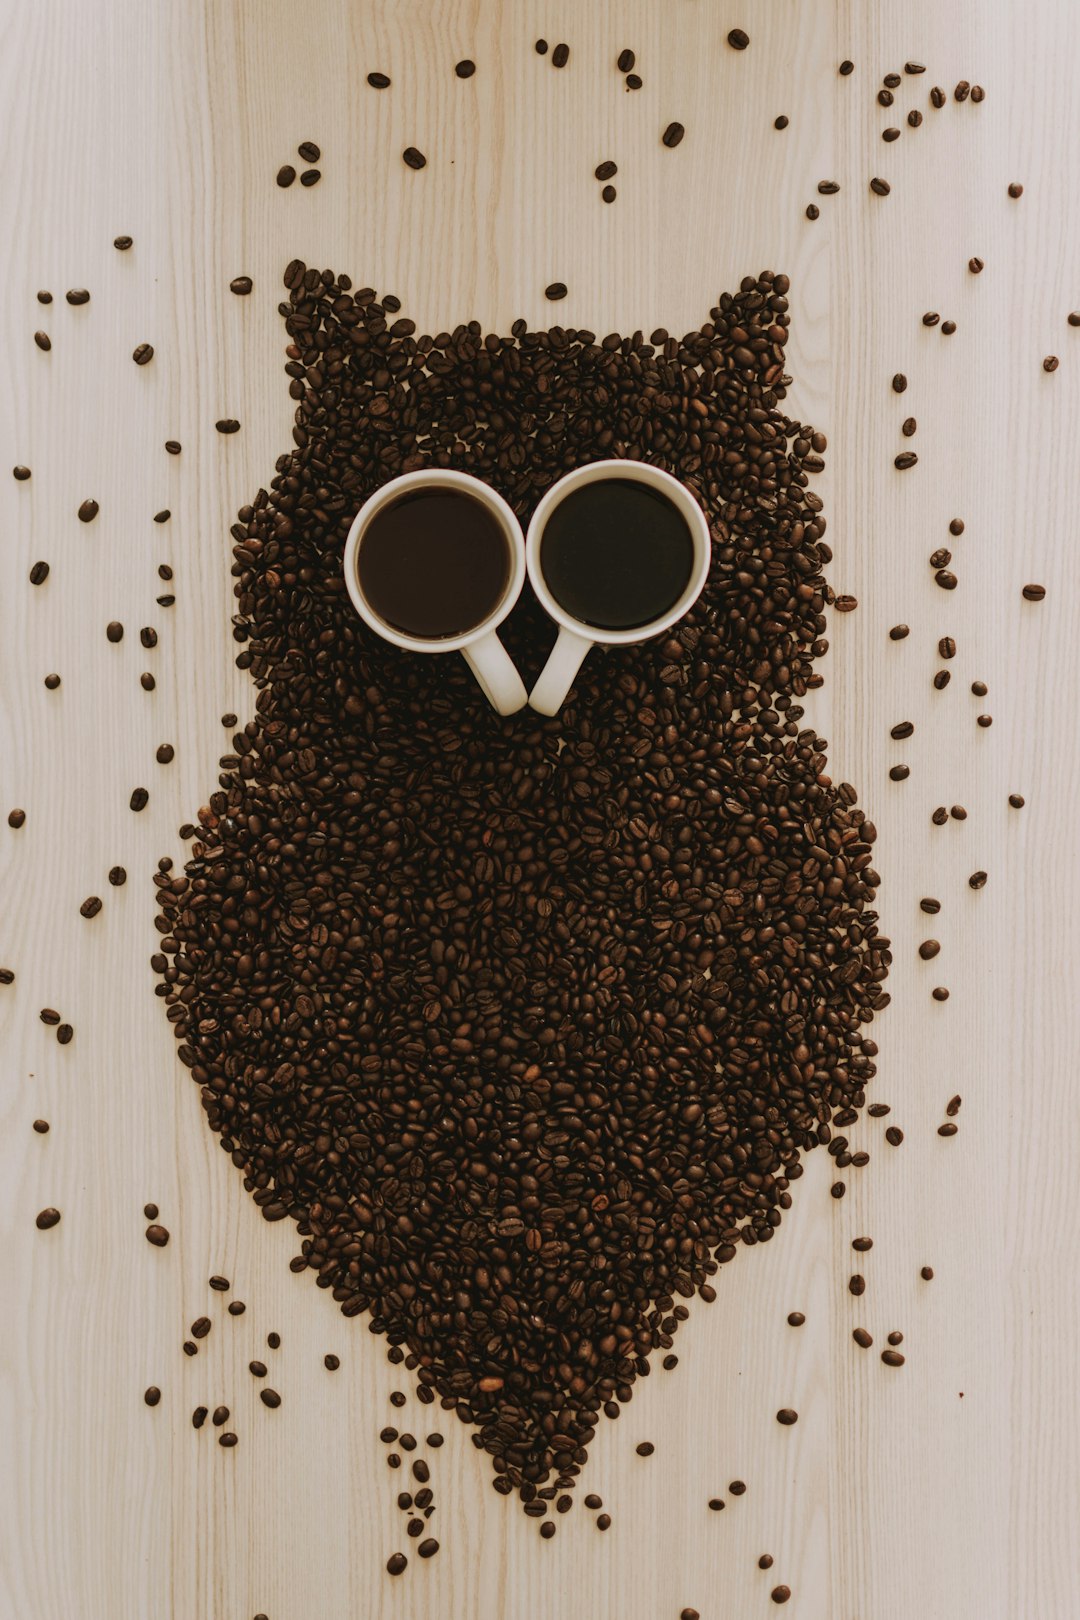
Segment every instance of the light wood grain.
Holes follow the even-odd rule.
[[[3,1286],[0,1613],[4,1620],[498,1620],[662,1620],[693,1604],[706,1620],[764,1617],[779,1579],[799,1620],[1068,1620],[1080,1610],[1077,1335],[1077,869],[1080,336],[1064,319],[1080,302],[1079,10],[1065,0],[906,0],[713,0],[563,1],[11,0],[2,17],[4,456],[34,469],[29,485],[0,479],[0,958],[18,977],[0,996],[0,1210]],[[866,1119],[849,1134],[873,1156],[839,1204],[827,1196],[832,1161],[814,1154],[776,1243],[740,1257],[680,1335],[678,1372],[643,1383],[620,1423],[602,1425],[586,1477],[615,1515],[606,1538],[578,1508],[551,1542],[490,1488],[488,1467],[457,1422],[433,1464],[441,1554],[391,1583],[382,1565],[403,1538],[378,1434],[397,1380],[371,1336],[289,1266],[296,1236],[262,1221],[208,1130],[153,989],[153,865],[215,785],[223,712],[251,713],[252,687],[232,665],[229,523],[290,444],[279,279],[294,254],[398,294],[421,327],[550,319],[544,284],[569,283],[556,318],[599,330],[697,326],[721,290],[767,265],[792,277],[791,411],[829,433],[824,495],[837,585],[862,605],[831,623],[833,647],[809,711],[879,827],[880,910],[896,951],[876,1089],[907,1134],[899,1151]],[[322,184],[280,192],[273,176],[305,137],[322,144]],[[197,1402],[230,1404],[241,1445],[228,1454],[188,1421]],[[928,64],[887,115],[872,99],[881,75],[913,55]],[[938,591],[926,561],[957,514],[956,593]],[[964,77],[987,85],[987,102],[931,110],[927,91]],[[937,962],[918,961],[924,893],[942,899]],[[863,1300],[846,1291],[857,1233],[874,1235]],[[895,473],[901,418],[917,416],[919,467]],[[246,1368],[262,1354],[284,1405],[267,1413]],[[636,48],[644,89],[627,95],[612,64],[622,46]],[[947,693],[930,689],[943,633],[960,644]],[[235,1322],[205,1281],[219,1270],[249,1307]],[[47,1005],[72,1020],[76,1039],[61,1049],[36,1016]],[[175,1235],[164,1252],[142,1239],[148,1198]],[[907,1366],[889,1372],[877,1352],[891,1327],[904,1330]],[[532,52],[538,34],[573,47],[561,74]],[[618,161],[618,202],[602,206],[593,166]],[[179,1346],[204,1308],[215,1324],[194,1361]],[[952,1092],[965,1096],[956,1140],[935,1135]],[[802,213],[823,177],[841,182],[814,225]],[[175,566],[176,607],[155,607],[160,561]],[[959,800],[969,819],[934,829],[929,811]],[[928,307],[959,322],[951,340],[919,323]],[[55,1202],[60,1228],[38,1234],[33,1214]],[[688,129],[677,152],[658,141],[673,117]],[[430,158],[420,175],[399,161],[410,142]],[[723,43],[735,23],[753,35],[742,55]],[[1039,608],[1019,598],[1028,578],[1049,588]],[[45,587],[26,584],[37,557],[53,565]],[[85,528],[74,513],[91,494],[102,513]],[[93,923],[77,910],[90,892],[106,901]],[[910,743],[890,743],[890,724],[915,721]],[[375,67],[395,81],[383,95],[363,83]],[[239,272],[256,281],[248,300],[227,291]],[[876,1335],[871,1353],[851,1344],[857,1322]],[[152,795],[141,816],[126,807],[136,784]],[[157,352],[144,370],[129,359],[143,339]],[[71,285],[92,290],[88,308],[63,302]],[[244,424],[230,440],[213,431],[223,414]],[[451,69],[467,54],[479,69],[466,84]],[[410,1395],[409,1424],[432,1427]]]

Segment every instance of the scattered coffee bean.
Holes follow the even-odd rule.
[[[152,1224],[147,1227],[145,1235],[147,1240],[151,1245],[162,1248],[168,1244],[170,1237],[170,1233],[163,1225]]]
[[[898,624],[890,629],[889,633],[890,639],[896,641],[904,639],[910,634],[909,627],[904,624]]]
[[[934,1275],[933,1268],[929,1266],[923,1266],[920,1270],[920,1278],[925,1281],[933,1280]]]
[[[228,435],[233,434],[239,431],[240,424],[237,419],[227,419],[218,419],[215,424],[216,430],[219,434]]]
[[[662,136],[662,142],[665,147],[674,148],[681,142],[685,134],[685,128],[681,123],[671,122],[664,130]]]
[[[918,458],[916,453],[908,451],[898,454],[894,459],[894,466],[899,470],[906,470],[917,464]]]
[[[938,649],[939,655],[943,658],[951,660],[956,654],[956,641],[952,638],[947,636],[940,639],[938,643]]]
[[[989,728],[992,724],[992,717],[988,714],[982,714],[977,717],[976,723],[979,727],[984,729]]]
[[[601,194],[602,200],[606,203],[611,203],[616,199],[617,193],[616,188],[612,185],[608,184],[603,187]]]
[[[106,632],[107,640],[113,644],[117,644],[121,642],[124,636],[124,627],[122,623],[118,621],[110,621],[106,628]]]
[[[774,128],[778,130],[785,130],[789,125],[790,119],[785,115],[778,115],[774,121]]]
[[[281,1404],[281,1397],[276,1391],[269,1387],[264,1387],[259,1391],[260,1399],[264,1405],[271,1409],[277,1409]]]
[[[890,1145],[895,1146],[901,1145],[904,1139],[904,1133],[898,1126],[891,1126],[886,1129],[885,1136]]]
[[[554,282],[545,287],[545,297],[551,301],[557,301],[566,297],[567,293],[567,289],[566,285],[560,282]]]
[[[1045,372],[1051,373],[1057,370],[1060,363],[1059,358],[1054,355],[1049,355],[1044,358],[1042,364]]]
[[[654,1444],[650,1442],[641,1442],[636,1447],[636,1454],[642,1457],[647,1457],[653,1455],[655,1448]]]
[[[1042,601],[1046,595],[1046,588],[1040,584],[1030,583],[1024,585],[1022,589],[1022,594],[1025,600],[1032,602]]]
[[[854,72],[854,63],[846,58],[839,65],[839,72],[841,76],[847,76]]]
[[[131,355],[136,365],[140,366],[144,366],[153,358],[154,352],[153,346],[146,342],[138,344]]]
[[[816,204],[809,203],[805,211],[806,217],[811,220],[817,220],[820,214],[820,210]]]
[[[219,1445],[225,1448],[230,1449],[236,1446],[238,1442],[238,1436],[233,1432],[228,1431],[219,1435]]]
[[[949,999],[950,991],[945,987],[939,986],[932,989],[931,994],[933,999],[939,1002],[943,1002]]]
[[[778,1605],[784,1604],[788,1602],[791,1596],[791,1589],[785,1584],[780,1584],[773,1588],[770,1595],[773,1602]]]
[[[884,196],[889,195],[891,191],[891,186],[887,181],[879,177],[873,177],[869,183],[869,188],[874,195]]]
[[[907,417],[902,424],[901,431],[904,436],[909,437],[914,435],[917,430],[917,420],[913,417]]]
[[[882,1352],[881,1357],[882,1362],[888,1366],[893,1367],[899,1367],[905,1365],[905,1358],[903,1354],[896,1350],[890,1349]]]
[[[321,172],[315,168],[311,168],[302,172],[300,176],[300,184],[305,187],[310,187],[318,183],[321,178]]]
[[[985,268],[985,261],[981,258],[977,256],[969,258],[968,265],[969,271],[973,274],[979,274]]]
[[[30,479],[32,470],[24,465],[18,465],[13,468],[13,475],[16,481],[26,481]]]
[[[276,182],[279,187],[284,188],[290,187],[296,177],[296,171],[293,166],[286,164],[279,169],[276,176]]]
[[[44,561],[37,561],[31,568],[29,572],[29,582],[34,586],[40,586],[47,578],[50,571],[50,565]]]
[[[958,102],[962,102],[966,100],[970,93],[970,86],[969,82],[965,80],[961,80],[956,85],[954,91],[954,99]]]
[[[1009,794],[1008,801],[1010,806],[1016,809],[1023,808],[1025,804],[1025,800],[1023,796],[1018,794]]]
[[[49,1122],[43,1119],[36,1119],[33,1123],[33,1127],[34,1131],[39,1134],[48,1134],[50,1127]]]
[[[1023,193],[1023,185],[1019,183],[1013,182],[1008,185],[1008,196],[1013,199],[1018,199]]]
[[[565,43],[557,43],[552,52],[552,66],[560,69],[565,66],[569,58],[570,50],[569,46]]]
[[[122,235],[114,238],[113,243],[114,248],[119,251],[127,251],[133,245],[133,238],[126,235]]]
[[[928,311],[922,315],[922,323],[924,326],[931,327],[937,326],[941,318],[937,311]]]
[[[912,128],[917,128],[921,126],[923,122],[923,114],[917,109],[911,109],[907,115],[907,124]]]
[[[853,1330],[852,1336],[855,1343],[862,1348],[870,1348],[873,1343],[873,1339],[869,1332],[862,1328],[857,1328]]]
[[[100,898],[96,896],[90,896],[80,906],[80,913],[84,918],[89,919],[94,917],[99,914],[102,908],[102,902]]]
[[[861,1236],[852,1240],[852,1249],[856,1252],[869,1252],[873,1247],[873,1240],[866,1236]],[[890,1112],[889,1105],[875,1104],[868,1111],[872,1117],[882,1117]]]
[[[933,677],[932,684],[936,690],[940,691],[945,689],[951,681],[951,673],[947,670],[939,670]]]
[[[882,131],[882,139],[887,143],[895,142],[900,137],[901,131],[897,128],[893,127],[889,127]]]
[[[943,335],[953,335],[957,329],[957,325],[955,321],[951,320],[947,320],[941,323],[941,331]]]
[[[898,764],[891,767],[889,771],[889,776],[892,781],[902,781],[907,779],[910,775],[910,768],[903,764]]]
[[[52,346],[50,337],[43,331],[39,330],[34,333],[34,341],[38,348],[44,352],[50,351]]]
[[[788,1314],[787,1321],[789,1325],[796,1327],[804,1325],[806,1318],[802,1312],[795,1311]]]
[[[914,724],[909,721],[904,721],[893,726],[890,731],[890,737],[896,740],[902,740],[910,737],[914,732]]]
[[[60,1211],[52,1207],[47,1207],[39,1212],[36,1218],[36,1225],[39,1230],[48,1230],[59,1224],[61,1217]]]
[[[798,1422],[798,1414],[794,1409],[786,1408],[782,1408],[776,1412],[776,1419],[778,1423],[784,1426],[791,1426]]]
[[[631,49],[628,48],[621,51],[617,59],[617,67],[620,72],[626,74],[634,69],[636,62],[636,53]]]
[[[950,814],[952,818],[959,821],[964,821],[967,817],[967,813],[966,808],[959,804],[954,804],[950,809]]]
[[[739,28],[734,28],[727,34],[727,43],[734,49],[740,51],[745,50],[750,42],[748,34],[743,30]]]

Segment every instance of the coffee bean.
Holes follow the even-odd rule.
[[[1059,358],[1054,355],[1049,355],[1044,358],[1042,364],[1045,372],[1051,373],[1057,370],[1060,363]]]
[[[133,811],[138,812],[144,809],[149,800],[149,794],[147,790],[143,788],[137,788],[132,791],[129,802],[129,808]]]
[[[604,1532],[610,1527],[611,1521],[610,1515],[606,1513],[600,1513],[595,1522],[598,1530]]]
[[[228,1292],[230,1285],[228,1278],[218,1275],[212,1275],[208,1280],[208,1284],[211,1289],[217,1292]]]
[[[750,42],[748,34],[743,30],[739,28],[734,28],[727,34],[727,43],[734,49],[740,51],[745,50]]]
[[[988,688],[985,682],[981,681],[975,681],[971,683],[971,690],[974,695],[979,696],[987,696]]]
[[[882,88],[877,95],[877,99],[880,105],[884,107],[892,106],[894,102],[894,97],[891,91],[887,88]]]
[[[765,1553],[760,1556],[758,1560],[758,1565],[759,1569],[766,1570],[772,1567],[774,1562],[772,1555]]]
[[[439,1542],[431,1537],[420,1542],[417,1550],[418,1556],[425,1559],[433,1556],[439,1551]]]
[[[909,437],[914,435],[917,429],[917,421],[913,416],[905,419],[902,424],[901,431],[904,436]]]
[[[910,768],[903,764],[898,764],[891,767],[889,771],[889,776],[891,780],[896,781],[906,780],[910,775]]]
[[[968,262],[969,271],[974,274],[981,273],[985,266],[985,261],[981,258],[977,256],[972,256]]]
[[[206,1316],[201,1316],[192,1323],[190,1331],[193,1337],[198,1340],[207,1336],[211,1329],[212,1324],[210,1318]]]
[[[928,1266],[923,1266],[920,1270],[920,1276],[923,1281],[928,1281],[933,1279],[934,1273],[932,1267]]]
[[[1023,808],[1025,804],[1025,800],[1023,796],[1018,794],[1009,794],[1008,799],[1009,805],[1016,809]]]
[[[631,71],[634,67],[636,63],[636,57],[635,52],[628,48],[621,51],[617,59],[617,67],[620,72],[625,74]]]
[[[1072,327],[1080,327],[1080,311],[1072,311],[1067,317],[1068,324]]]
[[[889,633],[890,639],[895,641],[905,639],[910,633],[909,627],[904,624],[898,624],[890,629]]]
[[[787,1320],[788,1324],[795,1327],[804,1325],[806,1319],[803,1313],[796,1311],[789,1313]]]
[[[985,98],[985,89],[980,85],[976,84],[972,86],[970,96],[971,101],[975,103],[981,103]]]
[[[39,1212],[36,1218],[36,1225],[39,1230],[48,1230],[59,1224],[61,1217],[60,1211],[52,1207],[47,1207]]]
[[[825,180],[818,183],[817,188],[818,192],[823,195],[833,195],[839,193],[840,187],[837,182],[830,180]]]
[[[140,677],[140,684],[144,690],[149,691],[154,690],[156,686],[156,681],[154,676],[148,672],[144,672]]]
[[[313,164],[318,162],[321,156],[321,151],[318,145],[311,141],[302,141],[297,148],[299,157],[306,163]]]
[[[891,185],[885,180],[879,177],[873,177],[869,183],[869,188],[874,195],[885,196],[891,193]]]
[[[546,54],[549,48],[546,40],[542,39],[538,39],[535,43],[534,50],[541,56]]]
[[[954,99],[958,102],[962,102],[966,100],[970,93],[970,86],[969,82],[965,80],[961,80],[956,85],[954,91]]]
[[[604,186],[601,193],[602,200],[606,203],[610,203],[615,200],[617,193],[615,187],[609,184]]]
[[[1025,600],[1032,602],[1042,601],[1046,595],[1046,588],[1040,584],[1030,583],[1024,585],[1022,589],[1022,594]]]
[[[945,690],[951,679],[951,673],[947,670],[939,670],[933,677],[932,684],[936,690]]]
[[[69,289],[65,295],[68,305],[79,306],[89,303],[90,299],[90,294],[88,290],[80,288]]]
[[[904,1133],[899,1127],[891,1126],[885,1130],[885,1136],[890,1145],[897,1146],[901,1145],[904,1139]]]
[[[943,335],[953,335],[957,329],[956,322],[952,320],[947,320],[941,323],[941,331]]]
[[[275,1350],[279,1348],[281,1343],[281,1339],[280,1334],[275,1331],[271,1331],[267,1336],[267,1343],[268,1347]],[[241,1310],[244,1308],[241,1304]]]
[[[700,1620],[700,1612],[691,1607],[685,1607],[680,1612],[679,1620]]]
[[[152,1224],[146,1228],[145,1237],[151,1245],[162,1248],[168,1244],[170,1237],[170,1233],[164,1226],[157,1224]]]
[[[774,128],[778,130],[785,130],[789,125],[790,119],[785,115],[778,115],[774,121]]]
[[[672,122],[664,130],[662,136],[662,142],[665,147],[672,148],[676,147],[683,139],[685,132],[684,126],[677,122]]]
[[[43,331],[39,330],[34,333],[34,339],[35,343],[40,350],[47,352],[51,350],[51,340],[48,335]]]
[[[725,1507],[724,1501],[719,1498],[710,1498],[708,1504],[709,1510],[716,1512],[723,1511]]]
[[[798,1420],[798,1415],[795,1410],[788,1408],[782,1408],[776,1412],[776,1419],[778,1423],[784,1426],[793,1426]]]
[[[38,302],[44,305],[52,304],[53,296],[51,292],[43,289],[38,291],[36,295]]]
[[[218,433],[227,435],[236,433],[240,427],[239,421],[235,419],[218,419],[215,426]]]
[[[42,1119],[36,1119],[33,1123],[33,1128],[36,1133],[41,1134],[48,1134],[50,1127],[49,1122]]]
[[[31,469],[23,465],[18,465],[13,468],[13,475],[16,481],[26,481],[30,479],[31,475]]]
[[[921,126],[923,122],[923,114],[917,109],[911,109],[907,115],[907,124],[912,128],[917,128]]]
[[[887,1342],[892,1346],[896,1346],[903,1342],[904,1335],[901,1331],[893,1330],[887,1336]]]
[[[812,203],[807,205],[805,212],[807,218],[811,220],[816,220],[820,214],[820,210],[817,205]]]
[[[951,637],[945,636],[940,639],[938,643],[938,652],[940,657],[951,660],[955,656],[957,648],[955,640]]]
[[[922,323],[924,326],[931,327],[935,326],[939,323],[940,317],[938,313],[933,311],[927,311],[922,317]]]
[[[606,160],[598,165],[594,172],[596,179],[601,181],[613,178],[618,172],[616,163],[611,160]]]
[[[964,821],[967,817],[967,811],[961,804],[954,804],[950,809],[950,814],[952,818],[959,821]]]
[[[897,372],[892,379],[892,387],[895,392],[900,393],[904,392],[907,387],[907,379],[904,374]]]
[[[881,1357],[882,1362],[888,1366],[893,1367],[899,1367],[905,1364],[905,1357],[901,1352],[890,1349],[882,1352]]]
[[[836,597],[833,605],[837,612],[845,613],[855,611],[858,606],[858,599],[852,595],[845,594]]]
[[[982,714],[977,717],[977,725],[981,728],[989,728],[992,724],[992,717],[988,714]]]
[[[939,901],[930,897],[920,900],[920,909],[924,912],[933,915],[938,914],[941,909],[941,905]]]
[[[110,621],[106,628],[106,632],[107,640],[113,644],[117,644],[122,641],[124,634],[124,627],[122,623],[118,621]]]
[[[908,720],[897,724],[892,727],[890,731],[890,736],[895,740],[901,740],[910,737],[914,732],[914,724]]]
[[[924,960],[930,960],[937,956],[940,950],[940,943],[933,939],[927,939],[920,944],[918,948],[919,957]]]
[[[279,169],[276,176],[276,182],[279,187],[286,188],[292,184],[296,177],[296,171],[293,166],[286,164]]]
[[[153,358],[154,350],[152,346],[148,343],[141,343],[133,350],[132,358],[137,366],[144,366]]]
[[[261,1402],[270,1409],[277,1409],[281,1404],[281,1397],[276,1391],[269,1387],[263,1387],[259,1393]]]
[[[942,568],[935,573],[935,582],[940,588],[950,591],[956,589],[958,582],[957,576],[952,572],[946,569]]]
[[[340,1366],[340,1360],[335,1354],[329,1353],[324,1355],[323,1362],[325,1369],[332,1371],[337,1370]]]
[[[852,1240],[852,1249],[857,1252],[867,1252],[873,1248],[873,1240],[865,1236],[861,1236]],[[889,1105],[875,1104],[867,1111],[874,1117],[881,1117],[890,1111]]]
[[[933,999],[939,1002],[948,1001],[950,992],[946,987],[939,987],[932,988],[931,994]]]
[[[773,1588],[770,1595],[773,1602],[778,1605],[784,1604],[788,1602],[791,1596],[791,1590],[786,1584],[780,1584]]]
[[[167,440],[164,447],[169,455],[177,455],[181,453],[182,447],[179,441],[173,440]]]
[[[856,1344],[862,1348],[868,1348],[872,1346],[873,1342],[872,1336],[864,1328],[857,1328],[853,1330],[852,1336]]]
[[[565,43],[557,43],[552,52],[552,66],[559,69],[565,66],[569,58],[570,52],[569,46]]]
[[[219,1436],[219,1445],[225,1448],[232,1448],[236,1446],[238,1442],[238,1436],[233,1432],[226,1431]]]
[[[894,466],[899,470],[906,470],[917,464],[918,458],[916,453],[910,451],[901,453],[894,458]]]
[[[747,1488],[745,1482],[739,1479],[729,1482],[728,1489],[730,1495],[739,1496],[745,1494]]]
[[[882,131],[882,139],[887,143],[895,142],[900,137],[901,131],[897,128],[893,127],[889,127]]]
[[[839,72],[841,76],[849,76],[854,70],[854,63],[846,58],[839,65]]]
[[[937,569],[945,567],[951,561],[952,555],[948,549],[944,548],[938,548],[930,555],[929,562],[931,567]]]
[[[148,1203],[144,1205],[143,1214],[148,1221],[156,1221],[159,1214],[159,1209],[157,1205],[153,1203]]]
[[[567,294],[567,289],[566,285],[560,282],[555,282],[548,285],[545,289],[545,296],[548,300],[555,301],[562,300]]]
[[[636,1450],[637,1456],[646,1457],[653,1455],[655,1448],[654,1444],[650,1442],[642,1442],[637,1445]]]
[[[133,238],[126,235],[122,235],[114,238],[113,243],[114,248],[119,251],[127,251],[133,245]]]
[[[310,187],[318,183],[321,178],[321,173],[318,169],[312,168],[302,172],[300,176],[300,184],[305,187]]]
[[[643,81],[640,76],[634,73],[627,74],[626,81],[626,90],[636,90],[642,87]]]
[[[886,87],[894,89],[900,85],[901,81],[901,76],[895,72],[889,72],[884,75],[883,82]]]
[[[26,811],[20,808],[15,808],[10,811],[7,818],[9,827],[15,829],[19,829],[25,824],[26,818]]]
[[[44,561],[38,561],[31,568],[29,572],[29,582],[34,586],[40,586],[47,578],[50,571],[50,565]]]
[[[100,898],[95,896],[91,896],[82,903],[80,907],[80,912],[83,917],[89,919],[99,914],[102,908],[102,902]]]
[[[1017,199],[1023,194],[1023,185],[1019,183],[1014,182],[1009,184],[1008,188],[1008,194],[1010,198]]]
[[[944,1137],[950,1137],[957,1134],[958,1128],[955,1124],[949,1123],[945,1123],[938,1127],[938,1135]]]

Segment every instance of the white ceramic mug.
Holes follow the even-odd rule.
[[[471,475],[452,470],[424,469],[391,479],[365,502],[352,523],[344,548],[344,576],[348,593],[357,612],[373,630],[390,643],[413,652],[439,654],[460,650],[489,701],[500,714],[514,714],[527,703],[527,693],[516,668],[497,635],[497,629],[516,605],[526,574],[523,534],[517,518],[505,500],[491,487]],[[427,486],[459,491],[483,505],[497,522],[505,538],[509,563],[507,584],[497,605],[481,623],[461,635],[426,639],[407,635],[387,623],[368,602],[359,583],[358,556],[365,532],[378,512],[410,493]]]
[[[711,535],[701,506],[684,484],[660,468],[636,461],[615,459],[586,464],[564,476],[548,489],[535,509],[526,538],[526,558],[529,577],[539,602],[559,627],[558,639],[528,700],[532,708],[548,716],[558,713],[587,653],[594,644],[625,645],[647,640],[669,629],[688,611],[704,586],[711,560]],[[603,629],[573,617],[556,601],[545,580],[541,560],[541,545],[545,527],[553,511],[568,494],[588,483],[612,479],[641,482],[668,500],[684,519],[692,539],[693,561],[690,576],[680,597],[666,613],[647,624],[623,630]]]

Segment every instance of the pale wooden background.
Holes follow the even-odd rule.
[[[1080,1611],[1077,1334],[1076,863],[1080,337],[1065,318],[1080,302],[1080,151],[1075,84],[1080,15],[1070,0],[836,1],[330,0],[9,0],[2,17],[4,458],[33,466],[29,486],[0,478],[0,958],[18,977],[0,996],[2,1620],[497,1620],[662,1620],[691,1603],[708,1620],[766,1615],[773,1582],[788,1582],[799,1620],[1064,1620]],[[791,409],[830,435],[825,497],[836,589],[856,593],[861,610],[832,622],[826,685],[809,709],[880,829],[881,913],[897,948],[877,1086],[908,1135],[895,1152],[872,1120],[850,1134],[874,1156],[839,1205],[827,1196],[832,1161],[814,1154],[777,1242],[740,1258],[679,1338],[680,1370],[642,1386],[620,1423],[603,1425],[585,1478],[615,1514],[606,1538],[575,1508],[552,1543],[490,1488],[488,1468],[455,1420],[433,1465],[441,1555],[392,1583],[382,1565],[405,1538],[378,1435],[396,1379],[376,1342],[287,1264],[296,1239],[261,1220],[208,1130],[153,989],[153,864],[215,785],[223,710],[249,715],[253,690],[232,664],[228,523],[290,445],[279,275],[293,254],[399,294],[422,328],[556,318],[604,330],[699,325],[718,292],[766,265],[792,276]],[[273,176],[306,137],[323,146],[322,185],[281,193]],[[230,1404],[241,1445],[229,1454],[189,1426],[195,1403]],[[955,594],[937,591],[925,558],[962,514]],[[886,114],[873,100],[882,75],[913,56],[929,65]],[[986,103],[930,110],[928,90],[964,77],[987,86]],[[875,1236],[861,1302],[845,1289],[857,1233]],[[261,1352],[284,1404],[266,1413],[245,1363]],[[949,691],[930,691],[940,634],[960,642]],[[892,471],[907,413],[919,417],[917,470]],[[628,96],[612,64],[623,46],[635,48],[646,88]],[[206,1308],[216,1323],[196,1360],[180,1354],[189,1322]],[[45,1004],[72,1018],[77,1036],[62,1050],[36,1017]],[[234,1322],[205,1280],[223,1270],[249,1310]],[[142,1239],[148,1198],[175,1235],[164,1253]],[[905,1331],[906,1368],[883,1369],[877,1353],[892,1326]],[[532,54],[537,34],[573,47],[563,73]],[[843,185],[813,226],[802,215],[822,177]],[[592,167],[617,160],[618,203],[603,207]],[[158,562],[175,565],[177,606],[156,609]],[[952,1091],[965,1095],[955,1141],[935,1135]],[[718,1516],[705,1503],[739,1475],[750,1489]],[[959,799],[970,818],[935,830],[930,809]],[[959,321],[952,340],[919,325],[926,307]],[[49,1202],[64,1210],[59,1230],[39,1235],[33,1215]],[[689,131],[676,153],[658,143],[672,117]],[[915,957],[925,931],[944,942],[936,964]],[[541,289],[558,277],[572,294],[553,311]],[[429,154],[421,175],[399,161],[409,142]],[[1041,608],[1019,599],[1027,579],[1049,586]],[[723,43],[734,23],[753,35],[741,56]],[[25,579],[36,557],[53,565],[40,591]],[[914,719],[912,742],[890,744],[889,725]],[[927,891],[944,902],[932,925],[916,908]],[[878,1341],[865,1355],[849,1339],[861,1321]],[[92,494],[102,514],[85,528],[74,512]],[[88,893],[106,900],[96,922],[78,916]],[[126,808],[134,785],[152,792],[142,816]],[[393,75],[389,93],[365,87],[373,67]],[[239,272],[256,280],[246,301],[227,291]],[[90,307],[67,307],[67,287],[89,287]],[[142,339],[157,349],[145,370],[129,359]],[[875,172],[894,184],[887,200],[867,195]],[[773,1421],[785,1403],[802,1413],[793,1431]],[[213,431],[223,414],[244,424],[232,440]],[[467,54],[479,64],[469,84],[451,70]],[[136,632],[151,622],[161,642],[144,653]],[[115,861],[131,874],[123,891],[105,881]]]

